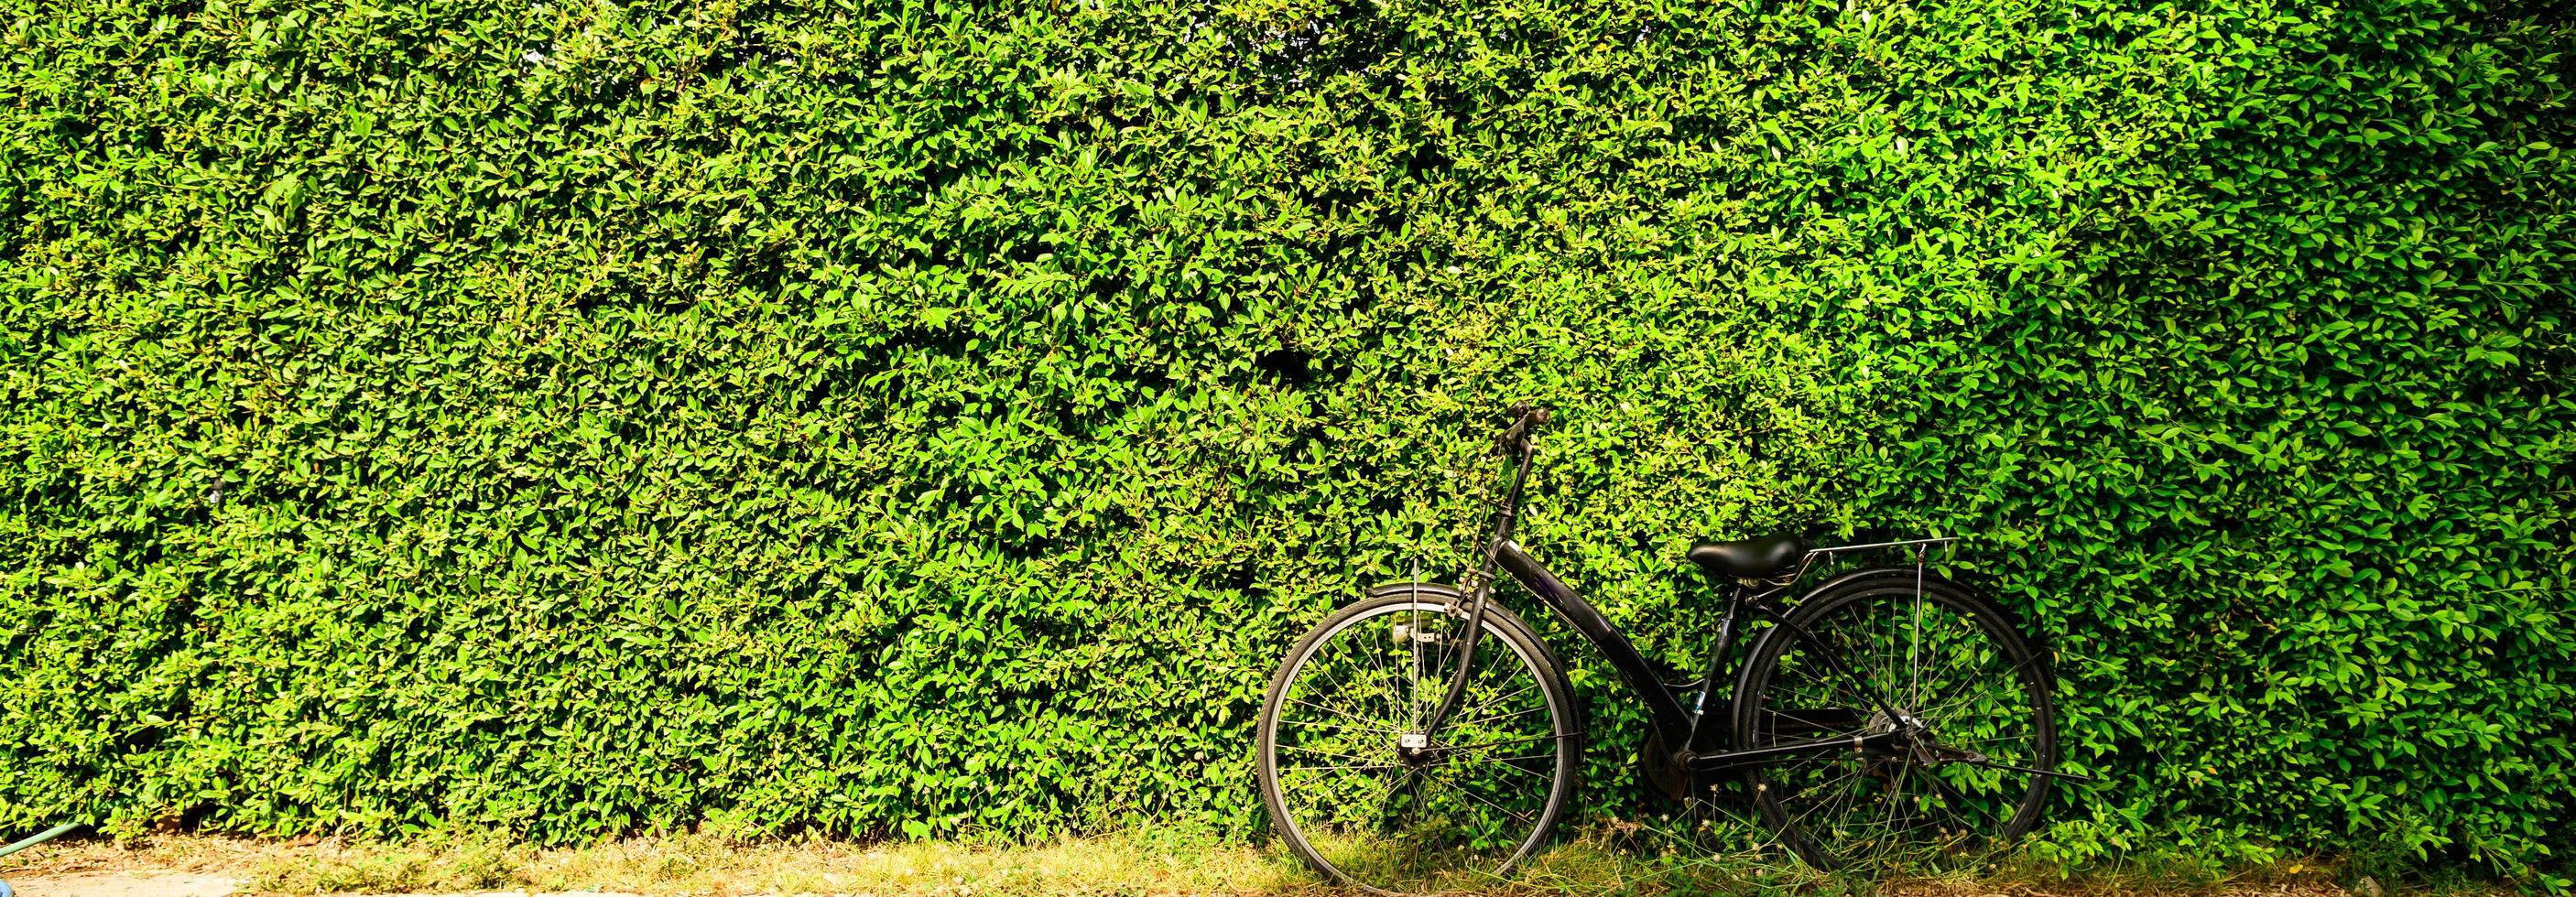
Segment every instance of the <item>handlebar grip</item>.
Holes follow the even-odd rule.
[[[1499,447],[1506,453],[1516,452],[1526,447],[1528,434],[1536,427],[1544,425],[1552,416],[1546,408],[1532,408],[1529,403],[1525,401],[1515,403],[1510,410],[1514,420],[1498,438]]]

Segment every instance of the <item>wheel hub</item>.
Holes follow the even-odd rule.
[[[1864,727],[1867,735],[1894,735],[1887,750],[1872,755],[1873,762],[1886,765],[1907,764],[1927,768],[1953,762],[1980,762],[1987,759],[1980,753],[1942,744],[1929,725],[1908,711],[1900,709],[1891,714],[1887,711],[1874,711]]]
[[[1400,762],[1408,766],[1418,767],[1438,761],[1446,751],[1432,745],[1426,733],[1401,733],[1397,740],[1397,756]]]
[[[1892,714],[1884,709],[1872,712],[1864,721],[1861,734],[1865,736],[1893,736],[1863,753],[1863,774],[1871,778],[1893,781],[1898,768],[1911,759],[1914,729],[1905,724],[1912,718],[1901,713]]]

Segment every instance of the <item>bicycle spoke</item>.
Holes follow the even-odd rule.
[[[1407,685],[1406,710],[1409,714],[1409,730],[1419,731],[1425,722],[1419,694],[1422,671],[1422,641],[1418,636],[1420,629],[1420,610],[1411,608],[1408,612],[1408,632],[1416,634],[1408,639],[1413,663],[1404,676]]]
[[[1368,762],[1373,758],[1368,758],[1311,748],[1300,745],[1281,745],[1279,750],[1290,750],[1330,757],[1337,759],[1345,759],[1362,762]]]
[[[1996,678],[2001,681],[2022,682],[2021,674],[2044,659],[2034,654],[2033,656],[2007,666],[1996,672]],[[1953,699],[1960,691],[1973,684],[1975,679],[1964,679],[1929,704],[1936,707],[1947,708],[1958,706],[1959,701]]]
[[[1283,720],[1282,725],[1291,725],[1303,728],[1331,729],[1339,731],[1346,731],[1365,732],[1375,734],[1395,735],[1400,734],[1397,730],[1389,728],[1350,726],[1338,724]]]
[[[1516,718],[1535,713],[1545,713],[1549,709],[1543,705],[1473,721],[1469,723],[1456,724],[1456,727],[1463,728],[1473,725],[1488,725],[1503,720]]]
[[[1571,771],[1550,754],[1569,749],[1556,741],[1571,736],[1562,686],[1525,636],[1500,632],[1489,614],[1472,658],[1463,654],[1465,623],[1426,602],[1402,601],[1327,624],[1295,658],[1265,708],[1262,784],[1278,830],[1311,862],[1345,880],[1404,890],[1433,889],[1503,871],[1534,848],[1570,790]],[[1422,728],[1453,682],[1461,683],[1460,699],[1435,734]],[[1430,756],[1413,755],[1398,746],[1402,738],[1429,735]]]
[[[1427,783],[1442,786],[1512,817],[1517,821],[1527,821],[1532,818],[1532,814],[1510,810],[1484,797],[1466,789],[1461,785],[1443,780],[1435,776],[1424,776],[1422,780]]]
[[[1922,590],[1922,575],[1918,556],[1917,579],[1912,601],[1913,614],[1909,646],[1909,663],[1913,678],[1905,700],[1910,704],[1919,702],[1922,673],[1921,660],[1921,642],[1923,625]]]
[[[1321,669],[1332,687],[1329,692],[1339,695],[1348,695],[1352,692],[1342,681],[1338,670],[1329,664]],[[1299,701],[1309,706],[1332,713],[1343,718],[1356,719],[1362,718],[1349,711],[1332,708],[1310,702]]]
[[[1553,761],[1554,757],[1550,755],[1529,755],[1531,756],[1492,759],[1485,762],[1493,768],[1506,770],[1537,778],[1543,781],[1549,780],[1546,774],[1517,765],[1518,762],[1544,760]]]
[[[1768,786],[1756,803],[1800,853],[1823,866],[1909,864],[2014,834],[2028,825],[2024,797],[2034,794],[2034,774],[1992,768],[2037,761],[2051,750],[2033,670],[2043,658],[2006,640],[1993,617],[1925,588],[1863,587],[1802,617],[1806,631],[1761,663],[1758,730],[1746,734],[1746,745],[1791,744],[1800,736],[1848,737],[1887,734],[1889,748],[1796,757],[1759,768],[1755,776]],[[1983,751],[1988,761],[1950,760],[1926,769],[1900,751]],[[1867,700],[1882,697],[1904,702],[1883,707]]]
[[[1471,707],[1461,707],[1456,714],[1461,720],[1459,724],[1464,725],[1466,720],[1473,720],[1473,711],[1480,711],[1487,707],[1512,697],[1529,692],[1537,688],[1537,683],[1533,681],[1520,687],[1508,694],[1497,697],[1488,698]]]
[[[1452,751],[1489,750],[1499,747],[1521,744],[1525,744],[1556,740],[1561,736],[1551,734],[1545,735],[1466,745],[1449,746]]]
[[[1406,769],[1402,764],[1380,764],[1378,765],[1337,765],[1315,766],[1289,766],[1277,767],[1281,771],[1351,771],[1393,769]]]
[[[1969,824],[1961,827],[1971,829],[1976,828],[1976,821],[1963,818],[1974,813],[1975,803],[1936,774],[1925,776],[1927,783],[1942,799],[1944,806],[1952,811],[1953,815],[1961,817]]]
[[[1376,682],[1385,683],[1391,678],[1392,673],[1384,662],[1382,651],[1366,651],[1377,673]],[[1396,690],[1390,687],[1385,696],[1389,709],[1399,716],[1404,712]]]
[[[1361,719],[1349,713],[1299,699],[1289,698],[1288,703],[1311,708],[1334,714],[1336,718],[1347,719]],[[1396,730],[1390,729],[1373,729],[1370,731],[1380,731],[1392,733]]]

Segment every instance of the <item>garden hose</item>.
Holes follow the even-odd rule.
[[[0,857],[4,857],[48,841],[65,833],[76,827],[78,823],[65,823],[44,832],[0,848]],[[0,897],[12,897],[13,891],[5,881],[0,881]]]

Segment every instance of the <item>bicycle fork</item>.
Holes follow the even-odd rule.
[[[1468,607],[1463,635],[1459,638],[1458,665],[1452,673],[1440,701],[1433,709],[1419,733],[1408,733],[1400,737],[1399,750],[1408,753],[1429,749],[1434,734],[1455,710],[1465,693],[1487,606],[1495,583],[1502,550],[1512,536],[1528,473],[1532,464],[1532,449],[1524,434],[1518,440],[1519,458],[1504,499],[1496,513],[1494,531],[1467,592]],[[1546,417],[1542,411],[1536,421],[1543,423]]]
[[[1434,735],[1462,701],[1474,660],[1474,653],[1480,639],[1482,622],[1495,579],[1496,549],[1488,548],[1485,563],[1476,576],[1475,585],[1468,593],[1464,633],[1457,637],[1457,666],[1450,673],[1440,700],[1417,733],[1404,733],[1399,738],[1399,751],[1409,756],[1430,749]],[[1507,509],[1503,529],[1508,533],[1510,516]]]

